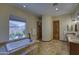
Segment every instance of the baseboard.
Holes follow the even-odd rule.
[[[63,42],[67,42],[69,41],[63,40],[59,40]]]
[[[52,39],[48,41],[43,41],[42,39],[42,42],[48,42],[52,41]]]

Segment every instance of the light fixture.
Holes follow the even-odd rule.
[[[57,11],[60,9],[56,8],[56,12]]]
[[[58,7],[59,4],[57,3],[53,3],[53,7],[55,7],[55,10],[58,11],[59,10]]]
[[[26,6],[27,5],[23,5],[24,9]]]
[[[76,17],[79,18],[79,15]]]
[[[79,12],[77,15],[77,18],[79,18]]]

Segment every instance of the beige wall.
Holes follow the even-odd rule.
[[[51,16],[43,16],[42,19],[42,40],[44,41],[48,41],[52,39],[51,36],[52,38],[51,34],[52,36],[52,27],[51,29],[52,25],[51,27],[52,23],[52,19]]]
[[[72,20],[71,15],[68,14],[68,15],[59,16],[60,26],[60,40],[64,40],[65,41],[66,40],[65,35],[65,34],[67,31],[67,25],[71,25],[73,23]]]
[[[32,39],[36,39],[37,35],[36,37],[36,33],[33,34],[33,31],[36,31],[36,23],[38,19],[37,17],[30,13],[15,7],[11,6],[7,4],[0,4],[0,41],[5,41],[9,39],[9,33],[8,35],[9,31],[9,27],[8,29],[9,23],[8,24],[9,20],[10,19],[8,19],[10,15],[18,16],[19,17],[24,18],[27,22],[27,31],[30,32],[31,32],[32,36],[31,34],[32,38]],[[26,34],[26,36],[27,36],[27,35]]]
[[[41,39],[44,41],[48,41],[52,39],[53,39],[53,20],[59,20],[60,22],[60,40],[65,40],[64,32],[68,31],[67,30],[67,24],[72,24],[72,19],[70,14],[66,14],[68,15],[63,15],[55,17],[49,16],[43,16],[42,19],[42,32],[43,30],[42,35],[43,38]]]

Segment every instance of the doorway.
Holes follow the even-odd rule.
[[[59,40],[59,35],[60,37],[59,32],[59,20],[55,20],[57,21],[53,21],[53,39],[58,40]]]
[[[42,41],[42,20],[38,20],[40,21],[37,21],[37,40]]]

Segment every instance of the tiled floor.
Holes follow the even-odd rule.
[[[49,42],[40,42],[39,47],[39,54],[42,55],[68,55],[69,54],[69,50],[67,42],[63,42],[58,40],[53,40]]]

